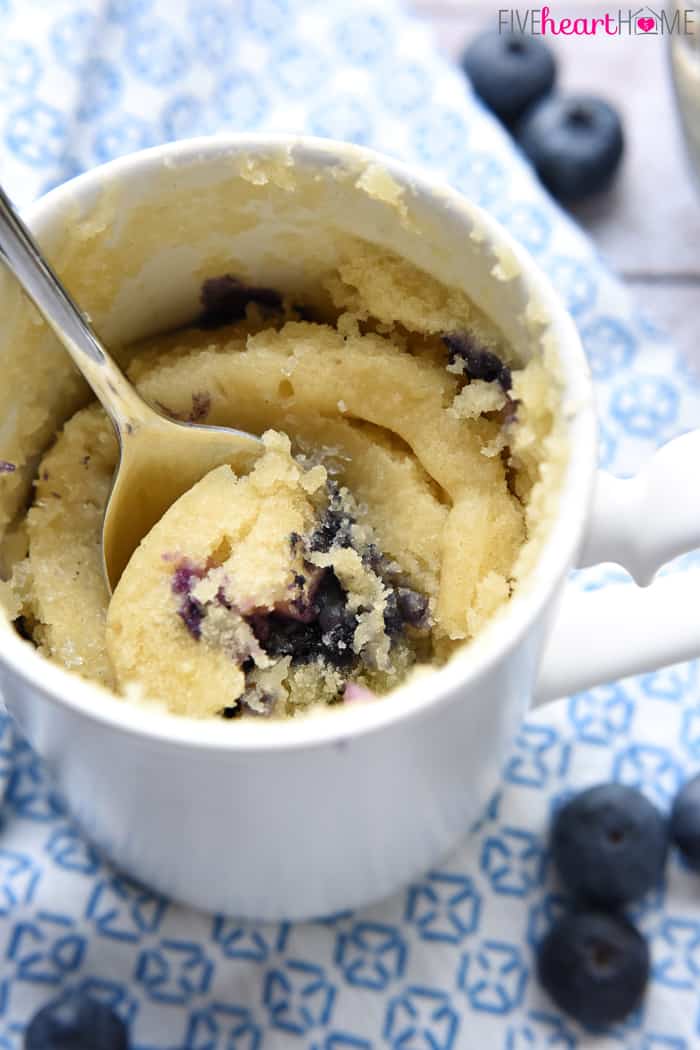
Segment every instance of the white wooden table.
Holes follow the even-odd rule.
[[[700,368],[700,187],[696,187],[687,164],[675,110],[665,37],[624,36],[616,37],[566,37],[548,38],[558,58],[560,86],[565,90],[595,93],[610,100],[622,115],[626,137],[626,154],[616,186],[604,198],[572,208],[573,214],[588,231],[613,269],[632,287],[632,293],[650,318],[669,331],[677,346]],[[499,4],[482,0],[408,0],[412,7],[429,22],[442,49],[452,58],[457,58],[469,40],[483,28],[497,28]],[[580,17],[600,13],[618,6],[596,0],[563,1],[555,9],[556,17]]]

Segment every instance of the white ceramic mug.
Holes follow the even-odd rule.
[[[531,579],[482,633],[444,668],[379,700],[285,723],[260,720],[193,722],[126,703],[40,657],[5,621],[0,624],[0,681],[7,706],[34,747],[45,757],[81,826],[121,868],[167,894],[201,908],[257,918],[303,918],[361,905],[388,894],[438,860],[465,834],[489,797],[522,717],[532,703],[700,654],[697,573],[662,578],[645,590],[633,585],[588,594],[565,590],[570,566],[608,559],[622,563],[644,584],[665,561],[700,544],[700,488],[691,484],[700,460],[700,433],[691,433],[669,444],[630,482],[596,475],[596,429],[589,373],[573,321],[535,263],[490,216],[447,188],[423,179],[396,162],[351,146],[291,137],[231,136],[170,144],[113,162],[55,190],[27,211],[27,220],[109,345],[193,318],[202,274],[240,258],[262,283],[288,288],[322,262],[330,225],[388,246],[449,283],[461,285],[499,324],[514,344],[526,347],[533,334],[524,321],[529,302],[558,356],[564,381],[570,455],[556,517]],[[47,416],[37,433],[37,454],[54,428],[87,398],[63,352],[30,314],[11,277],[0,274],[0,369],[5,376],[21,345],[51,362],[50,381],[40,368],[24,370],[8,414],[46,403]],[[0,456],[4,456],[10,420],[0,418]],[[29,492],[32,464],[28,464],[23,497]]]

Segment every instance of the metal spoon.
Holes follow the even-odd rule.
[[[238,472],[247,472],[262,449],[260,439],[244,431],[176,422],[166,418],[144,401],[121,372],[53,271],[0,186],[0,256],[69,353],[111,419],[118,437],[120,454],[103,522],[102,537],[103,570],[108,588],[111,592],[141,539],[179,496],[215,467],[228,462]]]

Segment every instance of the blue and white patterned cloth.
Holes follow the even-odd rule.
[[[695,663],[594,690],[543,710],[528,720],[507,763],[501,788],[476,831],[449,861],[381,906],[304,925],[266,925],[188,912],[109,870],[76,831],[38,760],[6,720],[0,722],[0,788],[5,798],[0,836],[0,1050],[20,1048],[25,1023],[38,1006],[66,989],[85,988],[109,1002],[130,1022],[134,1047],[143,1050],[571,1050],[594,1045],[609,1050],[689,1050],[700,1045],[700,883],[671,860],[667,884],[634,913],[653,948],[653,980],[644,1008],[621,1027],[595,1040],[557,1013],[536,984],[533,950],[562,904],[545,850],[546,823],[553,806],[576,787],[613,777],[642,788],[664,808],[685,775],[700,768],[700,686]],[[92,0],[0,0],[0,175],[20,204],[92,165],[165,140],[220,130],[269,129],[303,131],[365,143],[431,169],[492,211],[533,253],[561,292],[579,326],[596,382],[602,427],[601,462],[618,473],[631,473],[660,443],[700,422],[700,383],[665,338],[643,317],[597,256],[594,247],[540,189],[504,134],[472,97],[462,77],[434,52],[425,28],[386,0]],[[584,585],[597,586],[625,577],[608,566],[582,575]]]

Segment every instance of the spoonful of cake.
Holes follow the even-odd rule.
[[[247,473],[263,448],[259,437],[234,429],[178,422],[165,417],[139,395],[115,363],[43,255],[3,190],[0,186],[0,257],[59,339],[105,409],[116,431],[120,453],[103,522],[102,537],[103,568],[108,588],[112,592],[137,545],[173,503],[215,467],[229,463],[236,473]]]

